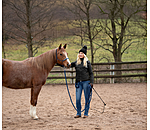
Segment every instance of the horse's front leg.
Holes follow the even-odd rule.
[[[36,114],[36,107],[38,96],[42,86],[36,86],[35,88],[35,86],[31,88],[31,99],[30,104],[31,102],[30,111],[29,112],[32,118],[36,120],[37,118],[38,120],[38,116]]]

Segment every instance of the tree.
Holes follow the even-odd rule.
[[[116,62],[122,62],[122,55],[123,55],[125,51],[127,51],[132,44],[139,41],[139,38],[144,38],[146,35],[146,28],[147,24],[146,22],[144,23],[139,16],[141,15],[139,14],[146,11],[146,0],[108,0],[96,0],[96,3],[99,8],[100,12],[100,15],[105,15],[106,17],[106,19],[101,20],[100,23],[102,29],[104,34],[105,34],[106,39],[102,40],[101,41],[100,43],[96,43],[97,45],[105,50],[109,51],[113,55],[115,63]],[[121,65],[116,65],[115,68],[117,69],[121,69]],[[120,72],[122,71],[118,71],[114,74],[119,75],[123,74]],[[120,82],[120,79],[117,79],[116,82]],[[140,27],[140,31],[139,29]]]
[[[104,43],[102,44],[97,43],[97,45],[113,54],[114,60],[116,62],[121,62],[122,60],[121,61],[122,56],[127,49],[134,43],[137,42],[133,39],[141,37],[146,36],[146,30],[140,31],[136,31],[138,30],[137,26],[140,27],[140,23],[142,28],[140,29],[145,29],[147,25],[147,23],[145,24],[143,24],[139,17],[139,14],[146,11],[146,0],[131,0],[133,1],[127,0],[96,0],[96,3],[100,10],[100,15],[104,15],[108,18],[100,21],[101,27],[103,29],[103,33],[110,39],[111,39],[112,43],[108,42],[108,40],[102,41]],[[131,23],[135,22],[134,23],[134,24]]]
[[[101,28],[99,28],[99,24],[98,24],[99,19],[95,20],[93,16],[92,15],[91,11],[96,7],[93,3],[93,0],[75,0],[70,2],[68,1],[63,2],[67,5],[65,7],[74,15],[75,19],[76,20],[71,20],[70,25],[74,28],[76,29],[73,31],[73,35],[78,36],[81,38],[81,46],[83,46],[83,42],[85,41],[87,42],[88,40],[90,44],[91,56],[91,63],[94,63],[94,55],[96,50],[94,50],[93,42],[98,35],[101,31]]]
[[[4,60],[6,58],[6,55],[5,55],[5,48],[4,48],[5,40],[6,38],[5,38],[5,31],[4,31],[4,17],[2,18],[2,33],[3,35],[2,35],[2,52],[3,52]],[[2,4],[2,12],[3,12],[3,10],[6,5],[5,5],[5,3]],[[4,15],[3,15],[4,16]]]
[[[7,8],[6,3],[7,2],[3,1],[2,6],[2,52],[4,59],[6,58],[5,45],[7,41],[8,41],[10,37],[8,36],[10,35],[8,30],[11,30],[11,27],[7,25],[9,24],[7,24],[11,15],[11,12],[10,14],[8,9]]]
[[[26,46],[28,49],[28,57],[33,57],[35,54],[38,48],[44,44],[46,40],[46,36],[45,35],[48,30],[55,26],[55,25],[52,21],[56,1],[54,0],[8,0],[6,3],[8,7],[7,9],[9,9],[12,15],[11,14],[11,18],[9,18],[8,26],[12,26],[12,30],[9,30],[11,35],[10,37],[13,39],[14,39],[19,42],[26,44]]]

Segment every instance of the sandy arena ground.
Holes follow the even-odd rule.
[[[131,84],[125,83],[127,84],[95,84],[94,87],[99,94],[106,103],[105,113],[101,114],[96,110],[102,111],[103,105],[97,95],[93,92],[93,96],[91,104],[91,108],[89,112],[89,117],[85,119],[81,118],[75,119],[76,112],[72,106],[67,93],[66,86],[64,85],[44,85],[39,95],[39,98],[37,106],[37,115],[39,118],[39,120],[32,120],[29,114],[30,102],[30,89],[16,90],[10,89],[3,87],[2,90],[2,129],[5,130],[49,130],[53,129],[64,130],[70,129],[69,130],[147,130],[147,83],[129,83]],[[69,85],[69,86],[73,101],[75,102],[75,90],[74,85]],[[82,97],[82,105],[84,109],[84,97]]]

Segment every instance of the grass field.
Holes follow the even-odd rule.
[[[38,53],[34,56],[37,56],[52,49],[57,48],[61,43],[63,44],[67,43],[68,45],[66,50],[68,53],[68,57],[69,57],[71,62],[75,61],[76,60],[78,51],[81,49],[81,46],[74,44],[73,44],[72,40],[74,40],[75,38],[71,37],[67,38],[60,38],[56,40],[53,44],[48,42],[42,47],[38,49]],[[147,40],[143,41],[145,42],[141,42],[133,43],[127,51],[123,54],[122,59],[123,62],[128,61],[143,61],[147,60]],[[7,42],[7,44],[5,44],[5,51],[6,59],[15,60],[16,60],[20,61],[25,59],[28,58],[28,54],[27,49],[25,44],[15,45],[17,44],[12,44],[11,42]],[[100,49],[97,50],[94,57],[95,57],[94,62],[108,62],[109,59],[109,62],[114,62],[114,60],[113,55],[109,52],[100,48]],[[90,48],[89,43],[86,44],[88,48],[87,56],[91,61]],[[76,40],[77,43],[80,40],[76,38]],[[94,46],[95,48],[97,47],[95,46]],[[99,42],[98,40],[97,42]],[[3,55],[2,56],[3,58]]]

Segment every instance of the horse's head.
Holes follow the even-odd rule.
[[[68,57],[68,53],[65,51],[67,44],[66,44],[62,47],[61,48],[62,44],[60,44],[60,45],[56,50],[56,60],[58,64],[64,66],[68,68],[70,68],[71,64]]]

